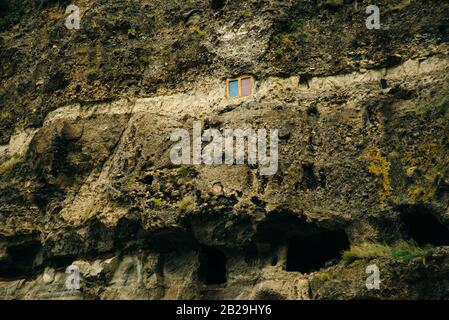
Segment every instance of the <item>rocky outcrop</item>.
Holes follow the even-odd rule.
[[[2,125],[7,126],[0,151],[0,298],[17,299],[295,299],[446,298],[447,250],[449,159],[449,104],[448,83],[447,5],[432,1],[429,8],[440,8],[431,28],[427,16],[417,15],[409,23],[416,23],[417,36],[400,48],[395,32],[387,28],[375,35],[362,28],[355,44],[335,40],[341,50],[327,60],[331,44],[325,41],[319,57],[309,56],[300,48],[306,40],[288,43],[299,32],[294,20],[315,35],[335,36],[360,9],[361,1],[334,6],[258,1],[242,9],[233,3],[188,11],[184,2],[171,2],[160,5],[135,2],[122,12],[130,15],[137,5],[141,14],[125,20],[123,15],[107,21],[97,16],[100,11],[121,6],[122,2],[87,2],[83,23],[97,23],[97,41],[88,29],[67,35],[68,30],[48,26],[68,36],[57,35],[62,55],[95,41],[96,45],[80,55],[96,56],[99,73],[84,80],[64,71],[65,86],[48,88],[60,82],[51,77],[43,81],[45,89],[26,89],[23,97],[36,96],[40,99],[25,105],[37,111],[19,111],[16,87],[26,77],[13,62],[2,69],[3,99]],[[171,132],[178,127],[191,131],[193,124],[199,120],[204,128],[279,129],[279,163],[276,175],[262,176],[258,165],[174,165],[170,160]],[[361,256],[340,262],[341,252],[368,242],[392,244],[403,239],[415,241],[419,247],[434,246],[424,256],[395,255]],[[239,99],[226,99],[224,79],[243,73],[252,74],[257,82],[253,96]],[[403,31],[405,22],[391,22],[399,17],[412,17],[422,4],[414,3],[389,10],[384,23]],[[381,290],[367,290],[365,268],[373,263],[380,267]],[[148,35],[158,47],[150,50],[143,65],[136,67],[131,53],[146,44]],[[67,266],[78,266],[81,278],[79,290],[67,290]],[[124,50],[130,62],[113,68],[110,58]],[[118,38],[127,42],[125,47],[108,52]],[[49,4],[39,14],[59,12],[57,7]],[[389,46],[387,54],[374,45],[379,41]],[[335,19],[344,19],[331,30],[324,29]],[[0,43],[11,52],[18,49],[5,40]],[[141,21],[151,22],[152,28],[147,35]],[[305,15],[298,21],[291,19],[295,11]],[[77,72],[85,68],[67,58]],[[254,10],[258,6],[258,15],[235,11]],[[15,29],[4,29],[2,38],[13,33]],[[321,27],[312,25],[317,18],[324,22]],[[3,116],[4,112],[16,115],[18,120]],[[171,37],[182,29],[191,33]],[[41,50],[51,56],[53,51],[44,46]],[[108,40],[109,32],[117,33],[117,38]],[[309,51],[318,46],[311,39]],[[344,29],[346,37],[356,32]],[[125,70],[138,73],[136,78]]]

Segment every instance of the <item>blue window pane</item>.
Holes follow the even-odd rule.
[[[239,95],[238,84],[238,80],[234,80],[236,81],[230,81],[229,84],[229,96],[232,97],[238,97]]]

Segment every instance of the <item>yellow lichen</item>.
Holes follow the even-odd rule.
[[[407,200],[411,203],[416,203],[422,201],[429,201],[434,198],[437,187],[435,181],[441,174],[441,169],[445,167],[449,160],[443,142],[432,142],[422,145],[422,147],[417,150],[406,152],[402,159],[403,166],[407,167],[406,172],[407,176],[411,177],[416,175],[417,168],[421,167],[421,175],[416,178],[414,184],[408,188]]]
[[[365,149],[364,156],[371,161],[371,162],[368,168],[369,172],[374,175],[382,178],[382,189],[379,194],[380,196],[382,205],[384,205],[387,199],[391,198],[393,189],[391,185],[390,172],[390,163],[381,155],[381,151],[377,148],[372,148]]]

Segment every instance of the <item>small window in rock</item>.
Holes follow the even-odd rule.
[[[208,285],[215,284],[221,284],[227,282],[226,271],[226,258],[223,252],[215,248],[209,247],[204,247],[200,252],[199,259],[200,265],[198,271],[198,275],[200,280],[204,283]]]
[[[251,78],[245,78],[241,79],[241,96],[247,96],[251,95],[252,88],[251,87],[251,82],[252,82]]]
[[[386,79],[381,79],[380,81],[380,85],[382,89],[384,89],[388,88],[388,84]]]
[[[234,81],[230,81],[228,85],[228,96],[231,97],[238,97],[239,95],[239,81],[237,80],[232,80]]]
[[[306,236],[292,238],[288,242],[287,255],[286,270],[307,273],[319,270],[330,262],[335,262],[340,260],[343,251],[349,248],[349,241],[345,232],[341,230],[335,231],[324,231]]]
[[[249,76],[243,76],[245,77],[241,77],[234,79],[228,79],[226,83],[226,89],[227,97],[232,98],[249,96],[252,95],[253,91],[253,84],[254,82],[253,77]]]

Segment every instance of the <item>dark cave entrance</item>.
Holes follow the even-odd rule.
[[[14,278],[30,274],[35,266],[35,261],[42,247],[39,241],[31,241],[19,245],[15,245],[7,248],[7,260],[0,264],[0,277],[7,278]]]
[[[337,262],[341,257],[343,251],[349,248],[349,241],[346,234],[343,230],[338,230],[336,231],[325,231],[306,236],[299,236],[289,239],[288,244],[287,253],[286,270],[305,273],[316,271],[325,266],[329,262]]]
[[[199,257],[200,267],[199,265],[198,274],[199,278],[203,283],[207,285],[216,284],[221,284],[227,282],[226,269],[226,257],[223,252],[215,248],[209,247],[203,247],[200,252]]]
[[[404,206],[399,209],[401,222],[403,223],[405,234],[419,245],[421,246],[429,244],[434,246],[449,245],[449,229],[442,224],[432,213],[429,209],[424,206],[416,205],[418,206]]]

